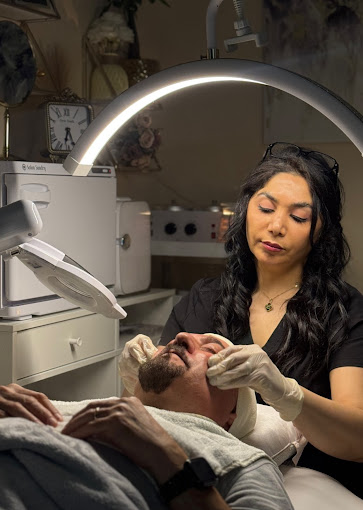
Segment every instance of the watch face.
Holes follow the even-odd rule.
[[[169,502],[183,492],[191,488],[205,489],[216,485],[218,479],[207,460],[201,457],[189,459],[185,462],[183,469],[174,474],[170,479],[159,487],[160,493],[165,502]]]
[[[77,141],[88,126],[92,120],[93,115],[91,106],[86,104],[78,103],[57,103],[47,103],[46,109],[47,111],[47,143],[49,152],[53,154],[68,154],[73,148]]]
[[[192,472],[195,479],[195,486],[200,487],[207,487],[214,486],[216,482],[217,478],[213,470],[209,464],[206,459],[199,457],[201,458],[196,458],[190,459],[188,463],[186,463],[186,467]]]

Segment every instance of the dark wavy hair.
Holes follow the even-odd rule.
[[[304,266],[301,286],[298,292],[288,301],[284,321],[284,340],[279,350],[272,358],[284,374],[288,375],[292,368],[310,353],[311,362],[307,373],[312,373],[339,347],[347,335],[348,323],[346,308],[348,297],[347,285],[342,279],[342,272],[350,257],[350,250],[342,230],[341,223],[343,196],[343,189],[338,178],[319,154],[306,150],[298,155],[286,148],[278,158],[270,156],[261,161],[248,177],[242,186],[236,206],[233,222],[226,234],[227,263],[220,282],[220,292],[215,304],[214,326],[217,332],[229,338],[236,344],[249,330],[249,310],[252,300],[252,294],[256,287],[257,279],[254,257],[249,248],[246,235],[246,224],[247,208],[251,197],[278,173],[290,173],[302,176],[307,181],[312,197],[312,220],[310,234],[311,250]],[[322,222],[318,238],[314,241],[314,233],[319,216]]]

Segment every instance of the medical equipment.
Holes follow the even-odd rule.
[[[150,237],[150,210],[148,204],[142,201],[133,201],[129,198],[117,198],[116,209],[116,281],[114,291],[115,295],[121,295],[144,291],[149,287],[151,278],[151,260]]]
[[[230,213],[225,214],[224,210],[219,211],[201,210],[170,210],[153,210],[151,213],[152,229],[151,242],[151,252],[153,256],[201,257],[226,258],[224,247],[223,237],[229,225]]]
[[[60,164],[0,161],[0,198],[2,207],[0,211],[0,251],[13,250],[5,257],[1,257],[0,288],[0,316],[9,319],[21,319],[34,315],[40,315],[65,310],[79,306],[106,314],[104,299],[110,300],[111,308],[109,313],[113,316],[112,308],[116,301],[111,291],[115,283],[116,180],[114,170],[107,167],[94,167],[86,178],[72,179]],[[60,273],[58,277],[48,277],[39,266],[41,257],[47,260],[45,265],[53,276],[56,268]],[[77,291],[76,286],[81,284],[81,274],[85,277],[83,290]],[[99,298],[102,309],[98,310],[96,303]],[[17,251],[16,245],[22,245]],[[66,272],[70,269],[69,278]],[[32,239],[37,234],[38,239]]]
[[[1,208],[0,211],[1,215],[0,230],[0,253],[4,252],[13,248],[18,245],[28,241],[31,238],[39,233],[43,227],[43,223],[36,207],[34,203],[28,200],[21,200],[13,203]]]
[[[99,313],[109,318],[120,319],[126,317],[126,313],[123,310],[117,303],[113,294],[95,278],[68,257],[63,253],[52,246],[37,239],[32,239],[30,242],[21,244],[3,254],[4,259],[8,260],[15,257],[34,273],[38,280],[45,286],[59,296],[65,298],[68,302],[94,312]]]

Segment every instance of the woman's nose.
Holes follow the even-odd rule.
[[[272,217],[268,228],[271,233],[275,236],[284,236],[286,233],[286,229],[285,222],[284,218],[280,215],[277,215],[277,214]]]

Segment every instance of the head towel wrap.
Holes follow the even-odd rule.
[[[256,423],[257,409],[257,405],[255,393],[253,390],[248,387],[242,387],[238,389],[238,395],[236,409],[236,418],[228,431],[230,433],[237,438],[241,439],[254,429]],[[220,335],[213,333],[206,333],[206,334],[227,343],[229,347],[234,345],[230,340]]]

